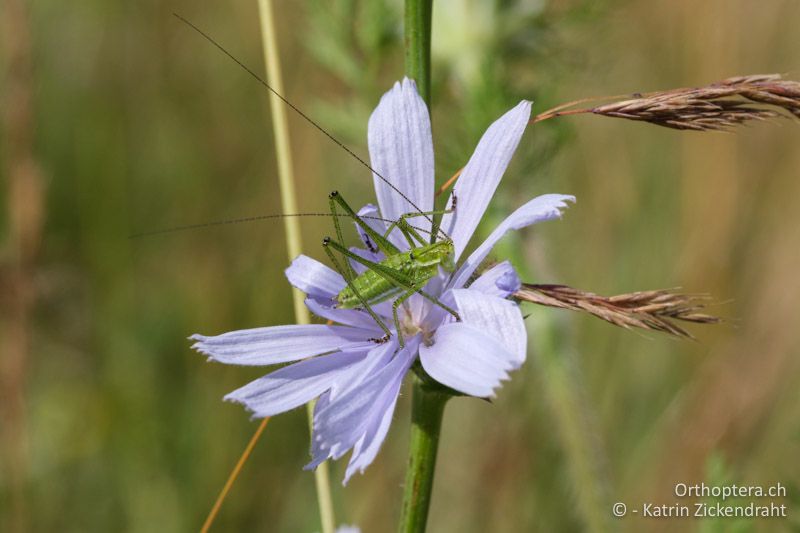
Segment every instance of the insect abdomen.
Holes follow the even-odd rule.
[[[344,309],[351,309],[362,307],[362,303],[356,295],[352,288],[369,304],[376,304],[387,300],[403,292],[405,288],[389,281],[380,274],[373,270],[368,270],[355,278],[351,283],[352,287],[347,285],[337,296],[337,307]],[[416,288],[421,288],[437,271],[437,265],[422,266],[411,259],[403,256],[408,254],[399,254],[385,260],[382,265],[405,275]]]
[[[355,293],[353,289],[370,305],[379,303],[388,300],[402,291],[402,288],[392,284],[374,271],[369,270],[356,277],[351,283],[352,286],[347,286],[337,295],[337,307],[344,309],[351,309],[362,307],[362,303]]]

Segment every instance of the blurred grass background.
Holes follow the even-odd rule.
[[[281,224],[254,223],[129,240],[129,234],[178,225],[278,212],[277,184],[266,93],[237,67],[170,15],[175,10],[208,31],[248,65],[261,66],[255,3],[4,1],[3,116],[12,117],[19,87],[30,96],[30,151],[45,188],[21,195],[15,185],[19,121],[5,120],[1,200],[3,395],[0,531],[196,531],[255,426],[241,408],[221,401],[221,396],[264,372],[209,364],[188,348],[187,335],[285,323],[292,319]],[[564,283],[603,294],[667,287],[713,293],[728,324],[694,329],[698,343],[622,331],[599,321],[554,310],[531,310],[531,359],[491,404],[457,398],[447,409],[429,531],[734,531],[797,531],[800,494],[800,333],[800,179],[800,129],[796,123],[760,124],[725,134],[684,133],[592,116],[547,121],[528,130],[483,227],[488,228],[533,195],[551,192],[575,194],[579,201],[563,218],[513,237],[498,254],[510,253],[532,281]],[[800,77],[796,31],[800,10],[796,1],[707,0],[490,2],[441,0],[434,10],[433,123],[439,181],[464,164],[486,125],[522,98],[534,99],[537,112],[575,98],[697,85],[738,74],[777,72]],[[285,84],[291,100],[365,155],[366,121],[380,94],[402,73],[401,3],[312,1],[278,5]],[[274,418],[218,518],[217,530],[312,531],[318,528],[313,477],[300,469],[309,456],[305,411],[299,410]],[[791,521],[609,521],[611,501],[673,503],[673,483],[701,481],[788,485]],[[342,462],[332,465],[339,521],[357,523],[367,532],[392,530],[398,514],[408,430],[408,404],[401,401],[391,432],[375,464],[341,490]],[[290,116],[301,209],[325,211],[327,191],[338,188],[357,206],[371,199],[371,181],[363,168],[296,117]],[[317,242],[331,230],[327,221],[310,219],[303,226],[307,254],[322,258]],[[14,65],[28,29],[30,77]],[[20,305],[19,285],[30,287],[30,306]],[[43,223],[41,237],[14,225]],[[593,518],[586,505],[608,513]]]

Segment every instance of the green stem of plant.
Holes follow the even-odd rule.
[[[414,375],[413,379],[411,432],[405,486],[399,529],[400,533],[421,533],[425,531],[430,504],[442,418],[445,405],[450,396],[445,392],[425,384],[418,376]],[[405,0],[405,71],[407,76],[416,81],[418,91],[430,110],[430,61],[431,37],[432,0]]]
[[[274,94],[270,94],[270,104],[279,174],[279,186],[283,213],[294,213],[298,212],[295,192],[288,127],[285,104]],[[258,0],[259,12],[263,49],[268,81],[278,94],[284,94],[273,13],[272,0]],[[329,478],[328,463],[322,463],[315,471],[315,481],[319,507],[322,533],[335,533],[335,520]],[[299,219],[295,217],[285,217],[284,221],[288,255],[290,261],[302,253],[302,245]],[[297,324],[309,324],[310,317],[304,302],[304,296],[299,290],[293,289],[293,305]],[[308,404],[309,427],[313,425],[313,412],[314,406],[313,402]]]
[[[430,85],[431,31],[432,9],[433,0],[406,0],[405,5],[405,74],[416,81],[419,93],[430,109],[431,94]]]
[[[444,407],[451,395],[424,384],[416,374],[413,379],[411,435],[409,449],[409,459],[407,468],[399,531],[401,533],[421,533],[425,531],[432,492],[433,481]]]

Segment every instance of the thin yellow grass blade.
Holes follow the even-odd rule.
[[[270,417],[267,417],[262,420],[236,464],[216,500],[201,529],[201,533],[207,533],[215,520],[224,501],[247,460],[268,423]]]

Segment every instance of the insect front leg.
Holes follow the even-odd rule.
[[[435,215],[440,215],[452,212],[452,210],[444,209],[425,212],[418,212],[403,214],[394,222],[390,224],[383,237],[388,238],[392,231],[396,227],[400,230],[412,248],[422,245],[424,245],[428,242],[420,235],[418,230],[425,231],[419,228],[415,228],[408,223],[408,219],[418,217],[424,217],[429,220],[433,217],[435,219]],[[431,241],[435,240],[435,233],[431,233]]]

